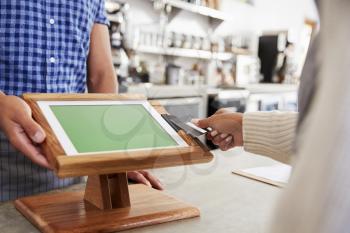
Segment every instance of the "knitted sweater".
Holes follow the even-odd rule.
[[[288,186],[284,191],[282,199],[272,220],[272,226],[267,233],[348,233],[350,229],[350,178],[350,122],[350,80],[349,76],[350,70],[350,50],[348,49],[350,32],[350,0],[320,0],[321,26],[318,54],[315,58],[319,60],[318,72],[310,75],[317,77],[316,91],[309,112],[303,121],[297,136],[297,160]]]
[[[259,112],[245,113],[243,117],[243,131],[244,149],[249,152],[268,156],[276,160],[286,163],[290,163],[293,152],[293,147],[298,116],[297,112]]]

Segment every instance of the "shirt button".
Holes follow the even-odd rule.
[[[53,57],[51,57],[50,60],[51,63],[55,63],[56,61],[57,60]]]
[[[53,25],[55,22],[55,20],[51,18],[49,21],[49,23]]]

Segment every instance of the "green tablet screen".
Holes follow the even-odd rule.
[[[125,105],[51,105],[50,108],[78,153],[98,152],[135,149],[140,149],[166,147],[177,146],[177,143],[141,104],[127,104]]]

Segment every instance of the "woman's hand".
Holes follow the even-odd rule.
[[[207,128],[209,127],[213,129],[207,136],[209,140],[210,140],[222,150],[225,151],[238,146],[243,146],[243,135],[242,128],[243,114],[239,113],[233,112],[227,109],[219,109],[215,114],[210,117],[205,119],[199,120],[195,122],[198,126],[202,128]]]

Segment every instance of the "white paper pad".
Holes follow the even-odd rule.
[[[277,165],[270,166],[264,167],[260,167],[245,169],[233,171],[233,173],[253,179],[272,184],[278,186],[285,186],[282,184],[287,184],[291,174],[292,168],[291,166],[284,164],[279,164]],[[281,185],[278,184],[281,183]]]

